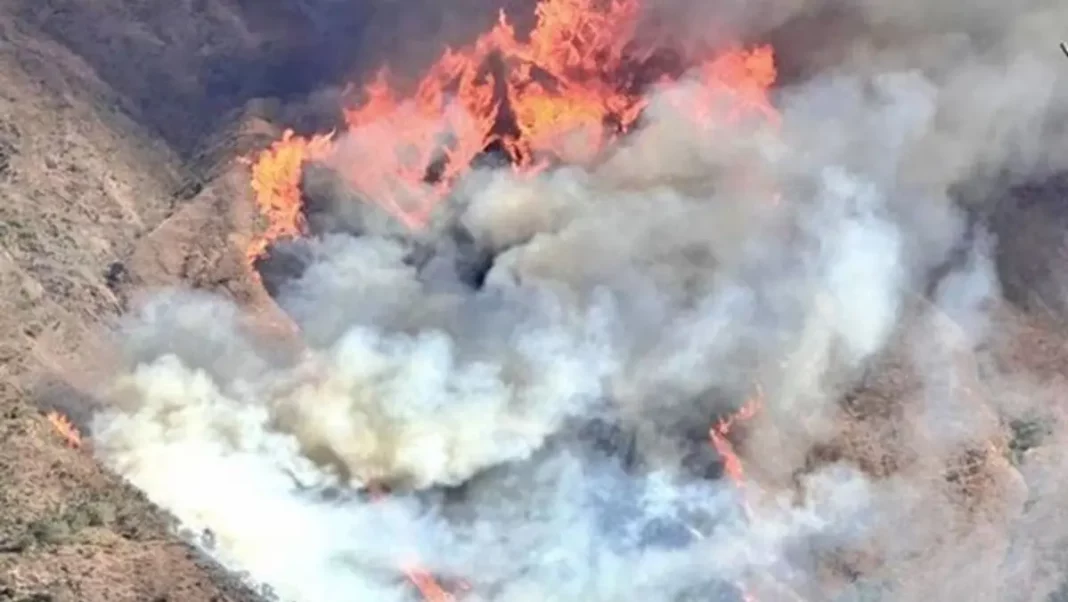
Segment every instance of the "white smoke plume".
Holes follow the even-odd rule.
[[[477,602],[603,601],[766,600],[1039,600],[1060,583],[1056,555],[1068,532],[1055,517],[1063,459],[1048,459],[1020,473],[1000,458],[1000,410],[1022,416],[1044,396],[1038,383],[1020,400],[1021,383],[999,374],[1002,398],[980,402],[969,378],[981,346],[997,334],[998,279],[991,262],[995,242],[949,196],[949,187],[983,169],[1051,167],[1056,156],[1040,134],[1055,97],[1056,45],[1022,51],[1022,37],[1044,12],[1015,17],[1003,4],[939,12],[927,22],[907,5],[852,6],[905,42],[871,50],[779,91],[782,129],[737,124],[708,132],[688,127],[663,100],[691,92],[686,83],[655,91],[644,125],[595,168],[560,168],[531,179],[485,168],[468,175],[426,234],[334,234],[291,243],[307,262],[304,271],[281,287],[276,300],[300,326],[302,350],[288,357],[243,329],[240,309],[210,295],[164,292],[130,317],[121,334],[128,362],[104,392],[109,404],[92,426],[99,457],[196,532],[208,530],[215,555],[288,601],[419,599],[403,570],[418,564]],[[907,432],[882,433],[891,443],[853,439],[842,397],[894,354],[906,357],[918,382],[884,408],[910,412]],[[741,452],[750,477],[742,491],[720,477],[707,429],[760,387],[763,403]],[[955,23],[969,36],[981,15],[1005,17],[1007,35],[992,34],[989,55],[970,50],[945,63],[924,53],[952,39]],[[892,470],[860,465],[847,453],[812,465],[813,449],[839,442],[911,452]],[[494,259],[481,287],[472,287],[462,272],[470,252],[450,235],[458,227]],[[980,473],[990,495],[961,493],[962,482]],[[946,474],[959,457],[975,458],[973,473]],[[1024,507],[1025,483],[1042,483],[1037,502]],[[374,501],[360,491],[381,484],[393,491]],[[933,272],[950,268],[928,295]]]

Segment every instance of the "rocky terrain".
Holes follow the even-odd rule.
[[[229,238],[251,222],[251,209],[228,177],[204,189],[201,179],[221,174],[239,149],[233,144],[242,137],[233,111],[274,78],[268,63],[288,72],[309,73],[277,59],[279,30],[246,21],[240,5],[226,2],[147,3],[132,9],[122,2],[62,2],[9,2],[0,7],[0,330],[0,501],[0,599],[25,601],[162,600],[251,600],[257,597],[175,537],[170,520],[119,479],[99,469],[86,449],[71,449],[43,417],[44,410],[59,408],[85,430],[93,401],[82,392],[109,355],[99,335],[127,301],[127,292],[141,285],[189,283],[240,294],[246,274],[239,251]],[[216,147],[205,133],[222,131],[231,144]],[[261,72],[241,75],[262,58]],[[233,209],[235,223],[219,220]],[[206,149],[211,157],[197,156],[196,149]],[[222,167],[205,170],[205,160]],[[255,140],[255,120],[247,133]]]

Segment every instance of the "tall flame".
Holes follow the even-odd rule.
[[[672,108],[702,129],[749,117],[775,122],[777,118],[766,93],[777,77],[771,47],[735,48],[714,55],[662,57],[655,46],[643,46],[635,40],[640,8],[637,0],[539,0],[533,30],[521,37],[502,11],[495,26],[464,48],[448,48],[407,92],[394,86],[389,69],[382,68],[373,80],[358,90],[359,101],[343,109],[344,131],[305,137],[291,131],[249,160],[253,191],[265,225],[246,250],[250,263],[260,257],[274,240],[305,235],[301,181],[305,164],[325,160],[363,200],[375,203],[412,230],[424,226],[435,207],[481,156],[496,155],[521,174],[535,173],[555,163],[590,164],[598,160],[612,142],[636,126],[647,103],[645,93],[650,86],[675,80],[689,72],[700,84],[694,94],[666,99]],[[711,440],[726,462],[726,475],[740,485],[744,474],[727,436],[732,424],[755,413],[760,401],[754,398],[734,416],[712,427]],[[426,601],[449,602],[456,598],[416,561],[400,568]],[[386,492],[372,487],[372,498],[379,499]]]
[[[703,84],[701,92],[678,102],[677,109],[701,128],[748,116],[776,118],[766,93],[777,75],[771,48],[734,49],[712,56],[675,56],[665,61],[655,47],[641,45],[635,37],[639,16],[639,0],[541,0],[536,8],[536,24],[527,36],[519,37],[503,11],[494,27],[463,48],[446,50],[407,94],[392,86],[389,70],[384,68],[360,91],[361,101],[344,109],[345,135],[298,136],[290,132],[251,160],[253,188],[259,208],[269,224],[247,249],[250,261],[260,257],[272,241],[304,233],[300,180],[304,163],[326,159],[364,200],[376,203],[411,229],[423,226],[436,205],[480,156],[489,151],[507,160],[518,171],[529,174],[555,162],[586,164],[596,160],[612,141],[635,126],[646,104],[644,92],[649,86],[679,78],[687,69]]]
[[[253,260],[261,256],[271,242],[279,238],[294,237],[303,233],[304,221],[301,209],[300,181],[304,162],[325,158],[331,150],[331,135],[316,136],[311,138],[296,136],[288,129],[280,139],[259,154],[255,161],[248,161],[251,167],[251,183],[259,212],[267,220],[262,232],[255,236],[247,251],[248,259]]]

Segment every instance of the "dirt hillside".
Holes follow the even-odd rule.
[[[229,224],[214,217],[215,231],[191,223],[223,201],[213,186],[196,196],[188,160],[194,143],[176,134],[207,105],[200,81],[189,81],[189,94],[152,104],[151,93],[201,74],[194,64],[183,73],[181,64],[166,65],[142,48],[122,47],[125,39],[172,49],[180,56],[197,56],[195,49],[174,47],[150,37],[151,31],[129,11],[109,13],[107,3],[42,2],[21,7],[11,2],[0,8],[0,288],[0,505],[0,600],[44,601],[255,600],[257,596],[174,537],[169,519],[130,487],[100,469],[85,450],[69,448],[42,415],[49,406],[59,407],[83,427],[93,403],[80,393],[79,374],[88,378],[106,357],[106,348],[97,345],[99,331],[123,308],[126,286],[187,282],[226,289],[227,272],[242,274],[240,261],[226,265]],[[64,41],[60,20],[96,38]],[[142,58],[128,73],[117,67],[132,49]],[[196,227],[201,238],[194,242],[183,229]],[[209,266],[214,276],[196,280]],[[239,95],[215,102],[237,103]],[[158,12],[154,23],[169,16]],[[206,13],[218,14],[221,3]],[[193,35],[187,44],[202,43]]]

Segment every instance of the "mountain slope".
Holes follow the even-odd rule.
[[[175,537],[168,517],[115,476],[105,473],[85,450],[69,448],[44,418],[38,406],[57,405],[83,426],[92,402],[77,390],[107,356],[98,335],[124,304],[114,285],[141,238],[150,235],[183,207],[175,194],[184,181],[180,156],[149,127],[134,121],[132,101],[113,90],[84,59],[0,8],[0,291],[0,492],[0,599],[73,601],[218,600],[254,600],[256,596]]]

